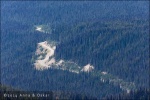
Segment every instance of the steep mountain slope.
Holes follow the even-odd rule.
[[[102,99],[106,100],[126,100],[124,99],[129,100],[149,100],[150,99],[150,95],[148,94],[150,94],[150,90],[148,89],[139,89],[135,91],[133,91],[130,93],[124,93],[116,95],[113,96],[113,95],[105,97],[105,98]]]
[[[100,99],[101,98],[106,96],[120,93],[125,91],[126,92],[131,89],[136,89],[139,87],[148,87],[149,79],[148,64],[149,55],[148,46],[148,32],[149,28],[147,23],[149,10],[148,9],[148,1],[142,2],[143,1],[133,2],[122,2],[116,1],[112,2],[86,1],[81,2],[79,1],[58,1],[60,2],[52,1],[53,2],[45,1],[25,1],[21,2],[15,1],[2,1],[1,4],[1,42],[1,83],[7,85],[26,91],[67,91],[77,94],[83,94]],[[45,66],[48,62],[48,70],[37,70],[35,67],[35,61]],[[47,40],[47,45],[42,43]],[[53,46],[57,48],[48,48]],[[41,51],[38,53],[35,51],[37,50]],[[54,64],[52,69],[50,65]],[[91,67],[92,71],[88,71]],[[53,62],[49,62],[50,59]]]
[[[34,92],[36,91],[32,92],[34,91],[29,92],[25,91],[22,91],[18,89],[15,89],[11,87],[3,85],[0,85],[0,99],[3,100],[9,100],[7,99],[12,100],[16,99],[19,100],[21,99],[26,100],[46,100],[44,99],[48,100],[46,99],[51,100],[61,99],[74,100],[97,100],[96,98],[87,96],[83,94],[79,94],[73,93],[66,91],[57,91],[41,92]]]
[[[149,77],[149,71],[148,73],[149,65],[149,33],[148,28],[149,30],[148,21],[146,20],[135,20],[133,21],[129,20],[131,21],[122,22],[118,21],[101,23],[102,22],[88,23],[87,23],[83,25],[82,24],[75,28],[74,28],[69,32],[63,33],[69,33],[66,35],[61,34],[62,38],[61,41],[56,48],[56,58],[61,59],[71,60],[79,64],[80,65],[84,65],[90,63],[94,66],[96,70],[103,70],[124,79],[129,81],[136,82],[139,86],[143,86],[145,84],[146,87],[148,87],[149,81],[147,80]],[[140,75],[144,75],[144,77],[142,76]]]
[[[12,20],[18,22],[35,25],[36,24],[41,24],[49,22],[50,23],[56,25],[67,24],[72,25],[76,23],[81,22],[93,20],[109,20],[120,19],[124,20],[129,19],[133,19],[138,17],[143,18],[148,18],[148,14],[149,10],[147,9],[149,5],[148,1],[100,1],[58,1],[43,1],[45,2],[39,1],[24,1],[20,2],[16,1],[2,1],[2,19],[3,21]]]

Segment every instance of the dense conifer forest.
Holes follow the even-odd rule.
[[[34,91],[52,92],[51,100],[57,97],[60,99],[80,100],[95,99],[117,100],[128,99],[136,99],[149,100],[149,56],[149,9],[148,1],[1,1],[1,92],[1,96],[4,100],[3,93],[6,92],[21,92],[26,93]],[[57,63],[53,64],[51,68],[40,70],[36,70],[35,63],[39,57],[36,54],[39,43],[46,41],[51,45],[55,45],[54,55],[47,59],[53,59],[57,62],[64,61],[64,65],[55,66],[59,64]],[[85,70],[86,66],[93,66],[93,69]],[[45,51],[42,56],[46,56]],[[43,51],[43,48],[39,49]]]

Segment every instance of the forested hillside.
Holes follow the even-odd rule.
[[[95,66],[95,69],[99,70],[103,70],[124,79],[130,81],[137,83],[138,86],[144,86],[148,87],[149,85],[149,80],[147,80],[149,77],[149,31],[148,20],[142,20],[138,20],[121,22],[119,21],[106,22],[100,23],[102,22],[88,23],[80,24],[68,32],[60,33],[60,40],[62,40],[56,49],[56,57],[62,59],[72,60],[81,65],[86,65],[84,64],[90,63]]]
[[[107,100],[149,100],[150,98],[150,94],[149,96],[150,92],[149,89],[138,89],[140,90],[133,91],[130,93],[129,94],[125,93],[119,94],[114,96],[112,95],[113,96],[108,96],[102,99]]]
[[[2,1],[1,4],[1,80],[2,88],[7,91],[11,91],[11,89],[7,89],[7,85],[15,89],[12,91],[16,91],[20,90],[25,92],[34,91],[41,91],[45,92],[50,91],[54,91],[61,99],[65,98],[70,99],[77,99],[81,98],[88,99],[95,98],[93,99],[110,98],[116,98],[116,94],[126,93],[122,95],[128,96],[126,97],[135,99],[132,94],[133,91],[147,99],[147,90],[149,87],[149,18],[148,1],[121,1],[123,2],[115,1],[20,1]],[[35,64],[37,61],[41,62],[38,66],[42,70],[37,70]],[[51,60],[55,63],[45,65]],[[47,44],[40,47],[39,43],[45,43]],[[137,91],[142,91],[146,91],[144,96],[143,94]],[[42,69],[42,66],[49,68]],[[49,54],[52,56],[47,56]]]
[[[37,92],[33,91],[29,92],[23,91],[16,89],[14,89],[14,88],[2,85],[1,84],[0,91],[0,99],[3,100],[9,100],[7,99],[12,100],[16,99],[21,100],[19,99],[28,100],[46,100],[44,99],[49,100],[63,99],[72,100],[92,100],[90,99],[94,100],[98,100],[96,98],[87,96],[83,94],[78,94],[65,91],[55,91],[41,92]]]

